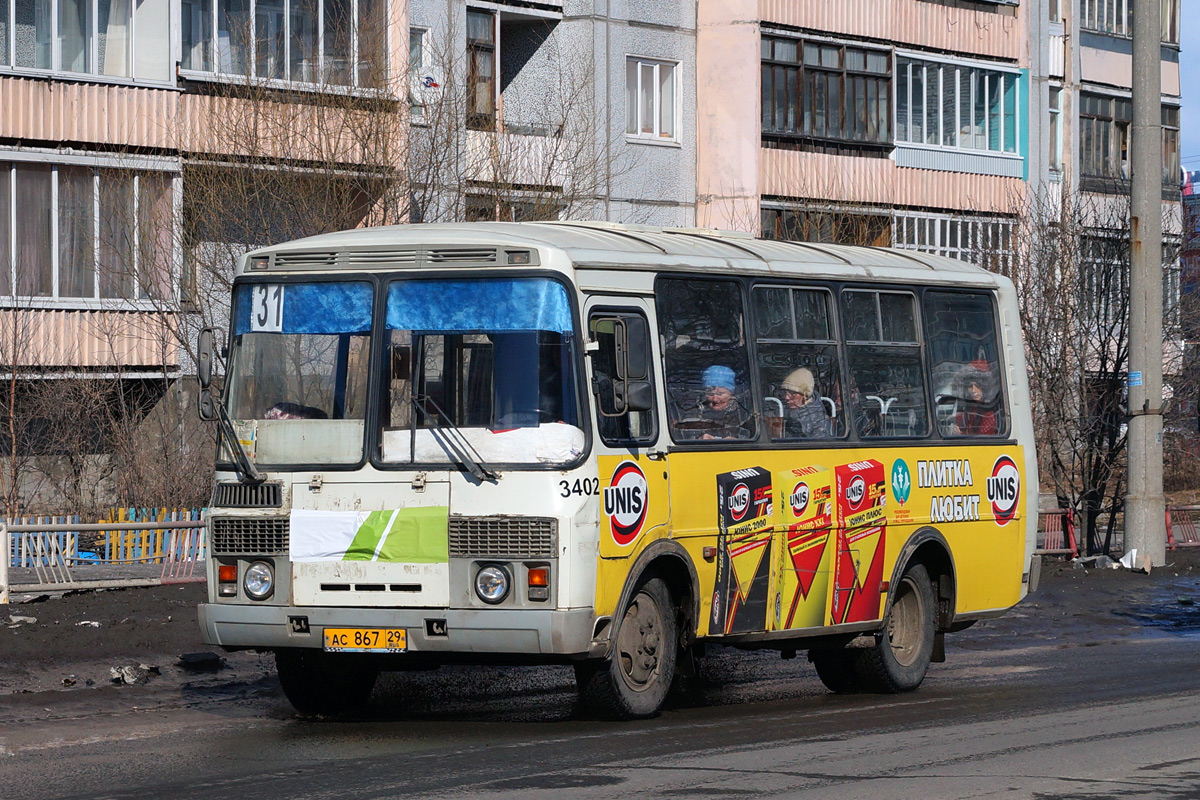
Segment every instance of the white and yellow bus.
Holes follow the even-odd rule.
[[[210,515],[209,590],[199,615],[206,642],[224,647],[273,650],[284,691],[301,712],[332,713],[366,702],[379,671],[454,661],[574,664],[583,699],[604,715],[627,718],[656,714],[674,677],[693,669],[706,643],[807,652],[822,681],[833,691],[907,691],[920,686],[930,662],[943,659],[943,635],[1008,610],[1028,593],[1035,540],[1038,478],[1017,306],[1011,281],[956,260],[893,250],[765,241],[734,233],[588,223],[476,223],[365,229],[316,237],[250,252],[236,269],[223,396],[211,397],[212,331],[201,335],[202,415],[219,421],[222,442]]]

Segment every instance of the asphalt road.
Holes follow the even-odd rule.
[[[719,649],[708,661],[703,675],[656,720],[619,724],[586,720],[578,713],[569,669],[456,667],[386,676],[377,689],[370,716],[350,721],[318,722],[296,719],[273,680],[242,666],[242,678],[154,691],[153,685],[39,694],[0,712],[0,796],[8,800],[47,798],[370,798],[484,796],[496,798],[774,796],[825,798],[1194,798],[1200,794],[1200,616],[1177,595],[1200,595],[1200,581],[1159,585],[1119,611],[1080,604],[1070,592],[1032,598],[1006,619],[977,626],[949,640],[947,663],[934,665],[923,688],[903,696],[834,696],[824,691],[805,659]]]

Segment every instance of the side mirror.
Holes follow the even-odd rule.
[[[214,347],[214,328],[206,327],[199,331],[197,351],[197,375],[200,386],[205,390],[211,385]]]
[[[650,355],[648,351],[650,342],[645,320],[637,316],[624,317],[623,331],[625,340],[624,345],[624,378],[631,381],[645,381],[649,376]]]
[[[198,411],[200,419],[207,422],[214,421],[218,419],[214,400],[210,388],[206,386],[201,388],[198,401]]]

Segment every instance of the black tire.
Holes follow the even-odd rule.
[[[578,663],[575,668],[577,682],[585,707],[604,717],[623,720],[652,717],[658,714],[669,691],[674,677],[678,647],[677,614],[671,593],[662,579],[654,577],[643,581],[635,590],[623,612],[615,632],[612,657],[608,660]]]
[[[367,704],[379,671],[362,656],[330,654],[320,650],[303,648],[280,649],[275,652],[277,672],[285,695],[300,714],[307,715],[335,716],[361,709]]]
[[[861,688],[861,682],[858,672],[858,658],[860,651],[841,649],[839,650],[815,650],[809,652],[809,659],[815,668],[819,678],[826,688],[835,693],[843,694],[859,692]]]
[[[922,683],[931,661],[935,631],[935,601],[932,584],[926,568],[920,564],[913,564],[906,569],[896,589],[882,628],[875,636],[875,646],[860,650],[857,671],[865,689],[881,693],[897,693],[915,690]]]

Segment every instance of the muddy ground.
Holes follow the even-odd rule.
[[[132,702],[141,688],[113,682],[112,668],[148,666],[157,670],[142,676],[157,693],[177,691],[195,695],[223,694],[235,686],[248,693],[277,693],[271,656],[245,652],[226,654],[201,642],[195,609],[206,593],[202,583],[158,587],[72,593],[61,596],[32,598],[0,608],[0,705],[38,704],[51,692],[81,692],[99,688],[121,689]],[[1039,590],[1004,618],[982,622],[947,639],[948,646],[971,650],[1028,646],[1039,641],[1106,638],[1170,633],[1189,634],[1200,632],[1200,548],[1168,552],[1168,566],[1153,569],[1148,576],[1122,569],[1079,569],[1062,560],[1045,559]],[[190,665],[179,660],[181,655],[208,652],[220,657]]]

